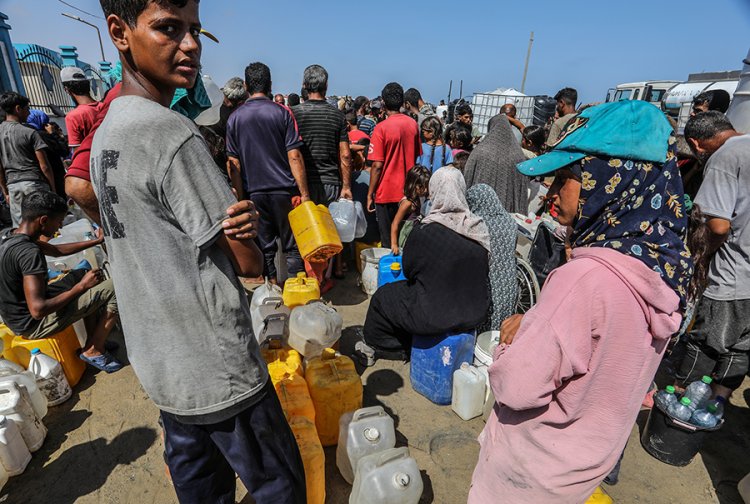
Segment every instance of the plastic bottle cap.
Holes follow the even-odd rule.
[[[709,376],[703,376],[701,380],[702,380],[702,382],[706,384],[710,384],[712,382],[712,378]]]
[[[297,274],[297,278],[304,278],[306,277],[306,273],[304,272],[298,272]]]
[[[687,406],[691,404],[691,400],[690,399],[686,397],[682,397],[680,401],[682,404]]]
[[[665,387],[665,391],[670,394],[674,394],[675,392],[675,387],[671,385],[669,385]]]
[[[411,479],[409,475],[405,473],[396,473],[394,476],[394,481],[397,486],[399,486],[403,488],[407,487],[410,483],[410,479]]]
[[[707,408],[707,410],[711,413],[715,413],[717,412],[717,408],[715,404],[709,404]]]
[[[325,348],[322,352],[321,356],[322,360],[330,360],[335,358],[336,356],[336,352],[334,349],[330,348]]]
[[[33,355],[40,354],[41,352],[39,348],[33,348],[30,353]]]
[[[393,262],[395,263],[391,263],[390,267],[391,271],[400,271],[401,269],[401,264],[397,262]]]
[[[380,433],[378,429],[376,428],[366,428],[363,433],[365,438],[366,439],[371,442],[375,442],[379,440],[380,438]]]

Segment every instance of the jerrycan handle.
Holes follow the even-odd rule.
[[[353,416],[352,421],[357,421],[365,418],[374,417],[387,416],[381,406],[374,406],[367,408],[362,408],[354,412]]]
[[[408,448],[404,447],[388,450],[380,453],[377,462],[377,466],[383,466],[390,462],[400,459],[407,458],[409,454]]]
[[[276,308],[277,307],[282,304],[283,304],[283,298],[274,296],[275,297],[269,297],[263,300],[264,301],[260,304],[263,305],[269,305],[274,304]]]

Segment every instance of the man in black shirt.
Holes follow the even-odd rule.
[[[327,91],[328,75],[325,69],[318,65],[311,65],[304,70],[303,87],[308,92],[308,98],[301,104],[292,108],[304,145],[302,149],[311,199],[317,204],[327,205],[340,198],[352,199],[351,186],[351,155],[348,139],[348,130],[344,114],[326,102],[325,96]]]
[[[28,339],[39,339],[58,333],[78,320],[84,319],[89,337],[80,355],[81,359],[101,370],[112,372],[119,370],[123,365],[105,350],[105,341],[117,319],[117,307],[112,280],[104,278],[103,272],[98,269],[88,271],[74,270],[49,284],[45,255],[56,257],[74,254],[104,242],[101,230],[95,240],[65,244],[53,245],[39,239],[44,236],[50,238],[58,231],[67,212],[67,203],[63,197],[48,191],[39,191],[27,195],[22,203],[21,222],[18,228],[8,233],[0,243],[0,315],[7,326],[16,334]],[[101,316],[97,315],[101,308],[107,308]]]

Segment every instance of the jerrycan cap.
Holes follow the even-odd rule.
[[[393,262],[390,266],[391,271],[396,272],[400,271],[401,269],[401,264],[397,262]]]
[[[369,428],[366,428],[363,433],[365,439],[369,441],[370,442],[377,442],[380,438],[380,433],[378,429],[373,427]]]
[[[396,487],[403,489],[409,486],[411,480],[410,476],[406,473],[399,472],[394,475],[393,480]]]
[[[38,348],[33,348],[30,353],[33,355],[36,355],[41,353],[40,349]]]
[[[321,358],[323,360],[330,360],[335,359],[336,355],[336,351],[334,349],[330,348],[326,348],[322,351]]]

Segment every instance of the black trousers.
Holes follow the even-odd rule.
[[[287,269],[289,276],[294,276],[299,272],[304,271],[304,266],[293,234],[290,227],[288,215],[292,208],[291,195],[283,194],[252,193],[250,197],[259,213],[258,245],[264,256],[264,277],[277,278],[277,272],[274,261],[278,249],[277,237],[281,243],[282,250],[286,257]]]
[[[384,204],[375,204],[376,212],[376,216],[378,224],[378,228],[380,233],[381,243],[383,248],[390,248],[392,244],[390,239],[391,225],[398,211],[399,203],[388,203]]]
[[[306,493],[304,469],[296,441],[283,413],[278,399],[272,387],[266,387],[265,395],[260,401],[233,417],[217,424],[203,425],[184,424],[168,413],[161,413],[164,431],[165,452],[173,483],[180,504],[235,504],[236,473],[257,504],[306,504]]]

